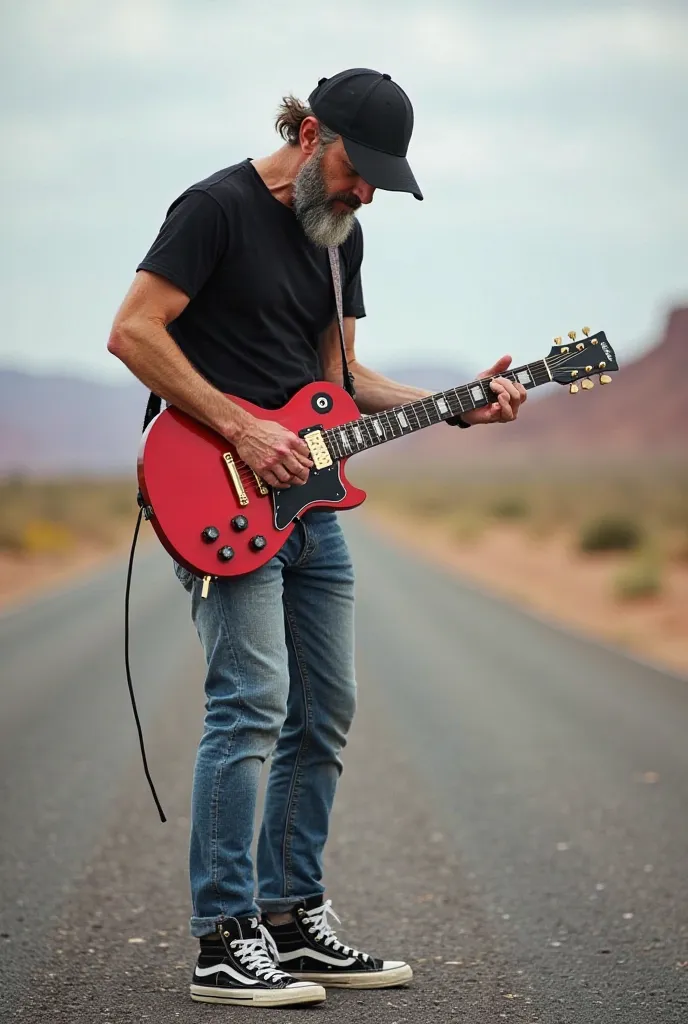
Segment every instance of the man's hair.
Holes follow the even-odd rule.
[[[277,112],[277,117],[275,123],[275,129],[288,144],[294,146],[298,145],[300,128],[305,118],[309,116],[315,116],[310,108],[305,103],[290,94],[283,97]],[[338,134],[334,132],[319,122],[320,139],[323,146],[329,145],[338,138]]]

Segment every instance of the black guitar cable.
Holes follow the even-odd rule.
[[[144,508],[140,507],[133,537],[129,560],[125,592],[125,615],[124,632],[125,662],[126,674],[130,697],[138,735],[145,775],[152,793],[162,823],[167,820],[159,800],[149,771],[145,749],[143,735],[135,698],[131,676],[129,654],[129,611],[130,593],[134,555],[142,518],[144,514]]]

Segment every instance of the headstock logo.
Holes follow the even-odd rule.
[[[606,341],[602,341],[600,344],[603,351],[608,361],[613,361],[613,354],[611,349]]]

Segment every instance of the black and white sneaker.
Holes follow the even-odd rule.
[[[190,986],[191,998],[196,1001],[257,1006],[279,1006],[323,1002],[327,997],[323,987],[303,979],[295,979],[277,967],[277,951],[268,931],[254,917],[228,918],[219,925],[217,935],[200,939],[201,949]]]
[[[295,918],[288,924],[276,926],[266,921],[265,926],[273,937],[279,956],[279,964],[296,978],[319,983],[325,986],[355,988],[384,988],[408,983],[413,977],[412,967],[401,961],[383,961],[352,948],[339,941],[330,924],[328,914],[341,923],[332,909],[330,899],[323,903],[320,896],[303,901],[295,911]]]

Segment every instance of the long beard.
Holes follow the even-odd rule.
[[[333,207],[334,201],[338,199],[348,203],[356,202],[350,195],[342,193],[328,195],[322,168],[323,146],[317,154],[302,167],[295,179],[293,189],[293,209],[307,236],[315,245],[322,247],[339,246],[346,240],[354,226],[355,208],[345,211],[336,211]]]

